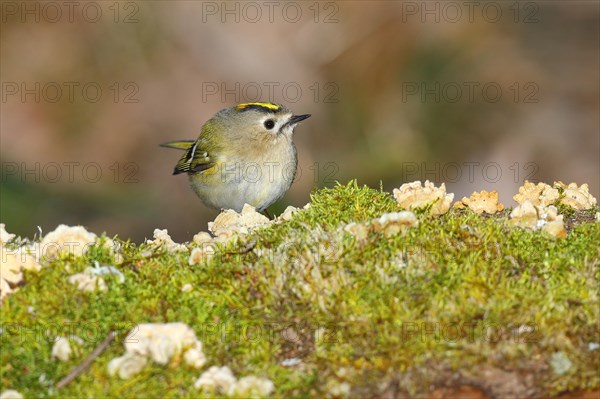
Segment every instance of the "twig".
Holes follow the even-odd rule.
[[[59,389],[65,386],[71,382],[89,366],[93,361],[97,357],[104,352],[116,336],[116,331],[111,331],[108,335],[94,350],[84,361],[77,366],[65,377],[56,384],[56,388]]]

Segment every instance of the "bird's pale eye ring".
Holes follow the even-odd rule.
[[[268,130],[270,130],[274,128],[275,124],[275,122],[271,119],[267,119],[264,123],[265,128]]]

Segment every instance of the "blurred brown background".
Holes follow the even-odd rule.
[[[46,233],[60,223],[84,225],[93,231],[140,241],[151,236],[154,228],[166,228],[179,241],[188,240],[218,213],[203,206],[188,186],[187,177],[170,175],[180,152],[157,147],[163,141],[195,138],[203,122],[219,109],[245,101],[276,101],[297,112],[314,115],[295,131],[301,172],[288,194],[272,208],[277,214],[288,205],[301,206],[308,202],[311,189],[357,178],[359,183],[391,190],[405,182],[426,179],[445,183],[456,199],[480,189],[498,190],[504,205],[513,206],[511,198],[523,180],[589,183],[592,194],[599,197],[599,95],[599,2],[593,1],[494,2],[217,2],[183,1],[129,2],[1,2],[1,19],[1,219],[8,231],[31,237],[39,224]]]

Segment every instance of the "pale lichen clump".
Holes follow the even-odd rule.
[[[575,183],[571,183],[567,185],[559,181],[554,183],[554,186],[563,190],[563,196],[561,199],[560,203],[571,207],[577,210],[587,210],[592,208],[597,205],[597,200],[589,192],[588,184],[583,184],[579,186]]]
[[[534,230],[540,230],[549,234],[555,237],[562,238],[566,237],[567,233],[563,221],[563,215],[559,215],[555,206],[535,206],[530,200],[525,200],[522,204],[518,206],[511,212],[510,216],[509,225],[514,226],[523,227]]]
[[[351,390],[351,385],[347,382],[340,382],[334,379],[327,381],[326,390],[330,397],[337,398],[345,398],[350,396]]]
[[[519,189],[517,194],[512,197],[518,204],[522,204],[528,200],[535,206],[546,206],[554,204],[558,199],[560,195],[557,189],[541,182],[536,184],[528,181],[526,181]]]
[[[211,259],[215,252],[214,241],[213,237],[207,232],[200,232],[194,235],[192,243],[200,247],[192,247],[188,263],[190,266],[197,265],[201,264]]]
[[[201,247],[197,247],[192,249],[188,262],[190,266],[202,264],[206,261],[208,261],[214,256],[215,250],[212,245],[204,245]]]
[[[522,204],[527,200],[531,201],[534,206],[541,206],[556,205],[557,202],[563,205],[569,206],[576,210],[587,210],[592,208],[597,205],[597,200],[589,192],[589,188],[587,184],[583,184],[579,186],[575,183],[571,183],[567,185],[560,181],[554,182],[553,187],[542,182],[536,184],[526,181],[519,189],[519,191],[513,198],[517,203]]]
[[[215,244],[218,243],[228,242],[229,240],[248,235],[254,229],[276,223],[286,222],[292,219],[293,215],[299,211],[299,209],[289,205],[281,215],[272,221],[265,216],[258,212],[251,205],[245,204],[240,213],[233,210],[224,210],[216,217],[214,221],[208,223],[208,229],[215,237],[207,232],[200,232],[195,235],[190,246],[191,252],[188,261],[189,266],[203,264],[211,259],[215,253],[216,249]],[[303,208],[308,209],[309,203]],[[193,247],[194,243],[197,247]]]
[[[182,354],[186,364],[199,369],[206,363],[206,358],[202,350],[202,344],[196,337],[195,333],[186,323],[150,323],[137,325],[127,336],[125,340],[126,354],[109,361],[108,370],[110,375],[118,374],[121,378],[126,379],[140,372],[149,358],[158,364],[165,365]]]
[[[253,376],[246,376],[237,380],[228,366],[219,367],[217,366],[212,366],[198,378],[194,385],[194,387],[208,393],[220,394],[222,395],[240,397],[257,397],[259,398],[269,396],[274,390],[274,385],[270,379]]]
[[[52,349],[51,356],[52,357],[64,362],[68,362],[73,352],[73,350],[69,342],[72,341],[78,345],[81,345],[85,342],[79,337],[75,336],[71,336],[70,339],[65,337],[56,337],[55,342]]]
[[[213,237],[208,233],[203,231],[194,235],[193,239],[193,243],[200,246],[205,244],[210,243],[213,241]]]
[[[19,284],[23,281],[23,275],[22,271],[27,270],[40,270],[41,267],[31,253],[31,249],[27,247],[10,248],[4,245],[14,239],[16,235],[6,232],[4,224],[0,224],[0,300],[16,290],[15,286]]]
[[[358,223],[352,222],[343,227],[344,231],[352,235],[358,240],[365,240],[370,232],[378,233],[382,232],[387,237],[403,232],[404,232],[410,228],[418,226],[418,221],[414,213],[410,211],[403,211],[399,212],[385,213],[380,217],[372,220],[366,223]]]
[[[192,366],[199,368],[204,364],[205,360],[202,356],[198,356],[204,359],[199,361],[195,352],[202,352],[202,343],[198,341],[194,332],[187,324],[176,322],[174,323],[154,323],[140,324],[130,332],[125,342],[125,348],[129,352],[151,357],[156,363],[164,365],[168,363],[172,357],[183,352],[193,351],[195,356],[185,357],[194,360]]]
[[[270,379],[253,376],[246,376],[239,379],[233,386],[229,393],[230,396],[234,396],[246,398],[248,397],[255,398],[260,398],[268,396],[274,391],[274,384]]]
[[[56,358],[64,362],[68,361],[70,357],[72,351],[68,340],[64,337],[57,337],[57,338],[53,346],[51,354],[52,358]]]
[[[589,188],[586,183],[579,186],[575,183],[565,184],[561,182],[555,182],[553,187],[543,183],[536,184],[526,181],[513,198],[520,205],[515,208],[510,215],[509,225],[524,227],[531,229],[544,231],[555,237],[566,237],[567,232],[564,226],[563,215],[558,215],[558,210],[554,205],[561,205],[568,206],[576,210],[587,210],[596,206],[597,200],[589,192]]]
[[[14,239],[17,236],[14,234],[8,233],[5,228],[5,224],[4,223],[0,223],[0,244],[6,243]]]
[[[430,206],[429,214],[435,216],[445,214],[450,209],[450,205],[454,197],[453,193],[447,194],[445,185],[443,182],[438,189],[432,182],[426,180],[424,184],[418,181],[403,184],[399,189],[394,189],[393,194],[398,204],[405,209],[416,209],[423,208]]]
[[[23,270],[40,270],[40,266],[36,261],[34,256],[30,255],[29,250],[25,247],[20,247],[16,249],[9,249],[0,244],[0,298],[3,298],[15,290],[17,288],[10,288],[20,284],[23,280]]]
[[[191,266],[195,265],[199,265],[210,260],[215,253],[214,240],[212,236],[205,231],[202,231],[195,235],[194,236],[193,243],[199,246],[192,248],[192,251],[188,260],[188,264]]]
[[[252,205],[245,204],[241,212],[239,213],[233,210],[226,210],[222,212],[215,218],[214,222],[208,222],[208,230],[219,239],[225,241],[237,234],[247,235],[252,230],[270,223],[270,220],[265,216],[256,211]]]
[[[108,288],[103,278],[88,272],[84,272],[82,273],[78,273],[71,276],[68,278],[69,283],[76,286],[78,290],[90,292],[97,291],[106,291]]]
[[[0,399],[23,399],[23,397],[21,393],[15,390],[9,389],[4,391],[0,394]]]
[[[194,384],[194,388],[213,393],[226,394],[232,388],[236,381],[236,379],[229,367],[225,366],[221,367],[216,366],[212,366],[199,377]]]
[[[148,240],[147,242],[154,250],[165,249],[170,252],[188,251],[187,246],[182,244],[177,243],[172,240],[166,229],[155,229],[153,235],[154,240]]]
[[[91,246],[95,244],[97,237],[94,233],[89,232],[82,226],[69,226],[61,224],[53,231],[49,233],[41,240],[39,256],[44,257],[50,260],[58,258],[59,256],[69,254],[75,257],[79,257],[85,255]]]
[[[193,285],[189,283],[185,283],[181,288],[181,292],[191,292],[193,289]]]
[[[146,356],[139,355],[134,353],[127,352],[125,355],[112,359],[108,364],[108,371],[109,375],[113,376],[117,374],[121,379],[128,379],[142,371],[142,370],[146,365],[148,360]]]
[[[283,221],[287,221],[291,220],[294,214],[300,210],[297,208],[292,206],[288,206],[284,211],[277,219]]]
[[[365,240],[370,232],[371,231],[370,226],[366,223],[360,223],[352,222],[344,226],[344,231],[352,235],[358,240]]]
[[[479,192],[473,192],[470,197],[464,197],[453,205],[454,208],[462,209],[466,207],[479,214],[483,213],[492,214],[502,211],[505,207],[499,202],[498,193],[496,190],[490,192],[483,190]]]
[[[400,212],[386,213],[380,217],[371,221],[371,225],[374,232],[382,232],[387,237],[391,236],[400,232],[404,232],[410,228],[418,226],[418,221],[414,213],[410,211],[404,211]]]

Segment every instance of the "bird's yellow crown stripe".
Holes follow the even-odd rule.
[[[276,104],[272,103],[254,102],[248,102],[250,103],[245,103],[239,104],[236,108],[239,110],[243,110],[250,107],[259,107],[268,109],[274,111],[278,111],[280,108],[280,106]]]

